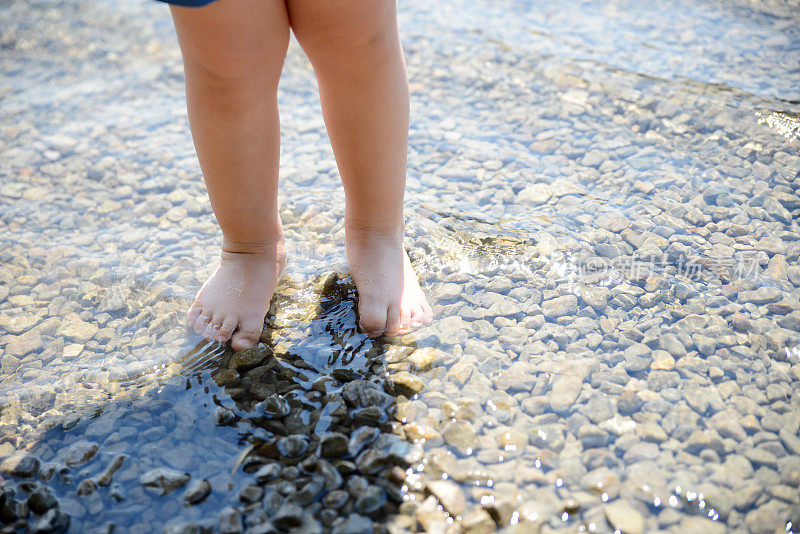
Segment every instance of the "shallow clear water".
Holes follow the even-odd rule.
[[[784,2],[542,3],[510,0],[493,2],[403,3],[398,12],[413,96],[407,207],[409,253],[438,316],[433,325],[400,339],[371,341],[355,330],[355,290],[345,271],[341,189],[321,118],[312,70],[294,42],[290,48],[279,95],[283,128],[281,194],[290,261],[258,349],[242,356],[203,342],[181,326],[185,307],[214,265],[218,238],[186,125],[180,59],[165,6],[152,3],[0,2],[0,288],[0,459],[27,450],[42,462],[34,478],[0,474],[16,502],[28,502],[36,484],[49,487],[77,533],[114,523],[117,532],[150,532],[186,523],[263,525],[266,517],[288,528],[286,501],[304,505],[301,530],[327,530],[348,516],[352,532],[376,527],[396,531],[687,531],[792,531],[800,518],[800,396],[800,227],[800,9]],[[162,466],[210,483],[211,494],[198,505],[184,505],[183,487],[162,496],[143,486],[139,477]],[[317,443],[330,431],[367,444],[320,463]],[[278,479],[258,481],[255,471],[272,462],[280,466]],[[125,459],[106,486],[100,474],[122,454]],[[99,447],[84,463],[74,457],[93,443]],[[14,526],[9,510],[0,510],[0,519]],[[309,445],[298,457],[285,449]]]

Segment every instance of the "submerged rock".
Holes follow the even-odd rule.
[[[263,345],[259,343],[247,349],[235,353],[231,358],[229,364],[229,369],[241,371],[258,366],[267,356],[268,354]]]
[[[425,389],[425,383],[417,376],[407,371],[401,371],[392,375],[389,380],[397,393],[411,397]]]
[[[76,443],[68,448],[64,461],[69,466],[74,466],[86,463],[94,457],[98,450],[98,444],[91,442],[82,441]]]
[[[215,420],[217,425],[221,426],[225,426],[230,424],[235,421],[236,417],[234,413],[230,410],[219,405],[215,410]]]
[[[380,509],[386,501],[386,496],[384,490],[377,486],[369,486],[360,493],[357,498],[355,504],[355,510],[362,514],[368,515]]]
[[[30,494],[27,500],[28,507],[35,513],[40,515],[45,513],[49,510],[58,506],[58,502],[53,495],[51,490],[46,487],[40,487]]]
[[[141,475],[140,482],[143,486],[159,490],[161,495],[163,495],[180,488],[184,486],[191,478],[189,474],[179,472],[175,470],[167,468],[156,468]]]
[[[296,504],[286,503],[279,509],[272,519],[274,525],[283,530],[289,530],[300,526],[303,521],[303,509]]]
[[[490,515],[482,507],[466,512],[462,520],[461,525],[465,534],[491,534],[496,532],[496,524]],[[520,529],[513,532],[521,531],[521,526]]]
[[[354,457],[358,456],[365,446],[373,442],[380,435],[380,431],[376,428],[372,427],[362,427],[355,430],[351,435],[348,447],[348,452],[350,456]]]
[[[55,508],[51,508],[42,516],[34,522],[29,531],[32,534],[57,534],[65,532],[69,529],[70,523],[70,519],[68,515]]]
[[[350,514],[343,522],[334,524],[330,534],[359,534],[371,532],[373,531],[373,523],[369,518],[356,514]]]
[[[121,467],[125,459],[125,455],[117,455],[112,461],[109,465],[98,478],[97,484],[100,486],[107,486],[111,484],[113,478],[113,474]]]
[[[427,371],[437,363],[445,359],[447,355],[437,348],[429,347],[424,347],[412,352],[408,357],[408,361],[410,361],[415,371]]]
[[[257,480],[261,483],[266,483],[272,481],[280,475],[280,465],[276,463],[270,463],[265,465],[264,465],[257,470],[255,474]]]
[[[356,380],[346,384],[342,391],[342,395],[349,406],[356,408],[379,407],[383,407],[392,401],[391,397],[381,390],[378,384],[374,382],[366,380]]]
[[[221,534],[239,534],[243,532],[242,515],[239,511],[230,506],[223,509],[220,513],[218,522],[219,532]]]
[[[783,293],[777,287],[771,286],[764,286],[755,290],[749,291],[743,291],[739,293],[738,298],[739,302],[746,303],[752,303],[758,305],[768,304],[779,300],[783,297]]]
[[[293,434],[279,439],[277,442],[277,447],[280,454],[286,457],[291,458],[302,456],[308,450],[308,441],[304,436]]]
[[[652,355],[651,351],[646,345],[639,343],[635,343],[624,350],[625,366],[625,370],[632,374],[648,370],[652,362]]]
[[[466,507],[466,498],[463,491],[458,484],[448,480],[438,480],[427,483],[427,487],[428,491],[437,498],[443,507],[450,515],[454,517],[462,515],[465,511]]]
[[[99,329],[96,325],[83,321],[77,313],[72,313],[67,315],[56,333],[74,342],[86,342],[93,338]]]
[[[337,510],[343,507],[350,499],[349,493],[343,490],[334,490],[325,494],[322,500],[323,504],[327,507],[332,509]]]
[[[34,477],[38,471],[40,464],[40,460],[35,456],[31,454],[23,452],[19,452],[13,454],[5,459],[0,464],[0,474],[26,478]]]
[[[363,474],[372,475],[377,473],[384,469],[388,465],[389,461],[387,455],[383,452],[376,449],[369,449],[361,454],[356,461],[358,471]]]
[[[477,444],[477,436],[473,425],[467,421],[460,420],[456,420],[447,423],[442,430],[442,435],[446,443],[456,448],[463,454],[469,454],[473,451]]]
[[[188,485],[183,495],[184,502],[188,504],[197,504],[201,502],[210,494],[211,486],[207,480],[203,479],[193,479]]]
[[[580,377],[572,375],[559,375],[554,378],[551,391],[548,397],[551,409],[557,413],[563,413],[569,410],[575,402],[583,386],[583,381]]]
[[[604,507],[604,513],[607,520],[612,529],[618,530],[623,534],[641,534],[644,529],[644,519],[640,513],[633,508],[626,501],[618,500]]]
[[[565,295],[562,296],[543,301],[541,305],[543,314],[547,317],[555,318],[567,315],[575,315],[578,311],[578,301],[576,295]]]
[[[318,460],[316,463],[316,472],[322,477],[325,482],[326,489],[330,491],[339,488],[343,483],[343,478],[337,469],[330,463],[324,460]]]
[[[335,458],[343,456],[347,453],[349,442],[347,436],[338,432],[334,432],[323,435],[320,441],[320,454],[322,457]]]
[[[93,479],[89,478],[83,480],[79,485],[76,492],[78,496],[82,496],[81,497],[90,495],[96,492],[97,488],[97,483]]]
[[[314,502],[317,498],[326,488],[325,480],[319,476],[315,476],[295,493],[291,497],[292,501],[302,506],[306,506]]]
[[[264,491],[259,485],[249,484],[240,490],[238,496],[239,501],[245,504],[249,504],[254,503],[258,501],[264,496]]]
[[[260,408],[267,417],[278,418],[284,417],[290,413],[291,407],[288,401],[283,396],[276,394],[272,394],[256,406]]]

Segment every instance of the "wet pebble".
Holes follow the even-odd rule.
[[[554,378],[548,398],[549,404],[552,410],[558,413],[563,413],[570,409],[577,398],[582,388],[583,382],[581,378],[573,375],[559,375]]]
[[[223,508],[219,515],[218,524],[219,534],[240,534],[243,532],[242,515],[237,509],[230,507]]]
[[[637,373],[649,369],[652,362],[652,351],[645,344],[637,343],[630,346],[624,350],[625,368],[629,373]]]
[[[9,476],[13,476],[25,478],[30,478],[35,476],[39,469],[41,463],[38,457],[28,453],[23,452],[19,452],[13,454],[5,459],[0,464],[0,473]]]
[[[51,490],[46,487],[40,487],[31,493],[28,498],[27,501],[28,506],[32,512],[39,515],[43,514],[52,508],[56,508],[58,503]]]
[[[547,317],[557,318],[567,315],[573,315],[578,313],[578,303],[577,298],[573,295],[565,295],[562,296],[543,301],[541,305],[543,314]]]
[[[292,495],[292,501],[301,506],[306,506],[315,501],[326,488],[325,480],[321,477],[315,476],[300,488],[297,492]]]
[[[326,489],[330,491],[340,487],[343,483],[343,479],[341,474],[333,465],[326,461],[322,460],[318,460],[316,463],[315,472],[319,474],[322,478],[324,480]]]
[[[117,455],[112,461],[104,471],[100,475],[98,478],[97,483],[100,486],[107,486],[111,484],[113,477],[114,473],[122,466],[126,457],[125,455]]]
[[[256,406],[267,416],[279,418],[284,417],[290,413],[291,407],[288,401],[283,396],[276,394],[272,394]]]
[[[246,504],[250,504],[259,501],[263,497],[264,491],[261,487],[257,485],[249,484],[240,490],[238,494],[238,500],[242,503]]]
[[[203,479],[193,479],[187,486],[183,496],[184,502],[188,504],[197,504],[201,502],[210,494],[211,486],[207,480]]]
[[[466,497],[459,485],[451,481],[445,480],[437,480],[428,483],[427,490],[434,496],[435,496],[447,512],[454,517],[462,515],[466,508]]]
[[[264,465],[257,470],[255,474],[257,480],[261,483],[266,483],[272,481],[280,475],[280,465],[276,463],[269,463]]]
[[[330,534],[358,534],[372,532],[373,530],[373,523],[369,518],[356,514],[349,514],[343,521],[334,523]]]
[[[225,426],[230,424],[235,421],[236,417],[234,413],[230,410],[219,405],[215,410],[215,420],[217,425],[221,426]]]
[[[447,422],[442,429],[442,435],[446,443],[454,447],[463,454],[469,454],[476,447],[477,441],[477,434],[472,424],[467,421],[457,420]]]
[[[168,468],[156,468],[142,474],[139,480],[143,486],[157,490],[163,495],[182,487],[191,479],[190,475]]]
[[[295,504],[287,503],[282,506],[272,518],[272,521],[275,526],[284,531],[293,529],[299,527],[303,522],[303,509]]]
[[[738,298],[739,302],[752,303],[758,305],[766,304],[780,300],[782,297],[782,292],[777,287],[771,286],[764,286],[755,290],[749,291],[743,291],[739,293]]]
[[[99,329],[96,325],[83,321],[77,313],[70,313],[63,320],[58,330],[57,334],[64,337],[69,340],[75,342],[86,342],[93,338]]]
[[[341,508],[348,502],[350,498],[349,494],[345,491],[341,490],[334,490],[325,494],[323,501],[326,507],[337,510]]]
[[[402,371],[392,375],[389,380],[396,392],[403,395],[410,397],[420,392],[425,388],[425,384],[418,376],[406,371]]]
[[[604,513],[607,520],[612,529],[618,530],[624,534],[641,534],[644,530],[644,517],[627,502],[623,500],[618,500],[607,505],[604,509]]]
[[[268,353],[261,344],[257,344],[249,348],[235,353],[234,353],[229,362],[229,368],[233,370],[243,371],[257,366],[267,357]]]
[[[359,493],[355,502],[355,510],[362,514],[368,515],[377,511],[386,502],[386,498],[384,490],[377,486],[369,486]]]
[[[65,463],[69,466],[76,466],[86,463],[94,457],[98,450],[98,445],[92,442],[82,441],[71,445],[65,454]]]
[[[81,481],[76,491],[77,495],[83,497],[88,496],[94,494],[97,490],[97,483],[92,478],[88,478]]]
[[[309,444],[307,440],[303,435],[291,435],[280,438],[277,442],[277,447],[280,454],[286,457],[291,458],[302,456],[307,451]]]
[[[43,515],[33,522],[29,531],[32,534],[56,534],[65,532],[69,529],[70,523],[70,517],[65,513],[55,508],[51,508]]]
[[[337,432],[333,432],[324,435],[320,440],[320,455],[327,458],[335,458],[346,455],[348,451],[349,440],[344,434]]]

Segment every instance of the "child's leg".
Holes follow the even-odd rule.
[[[367,332],[401,333],[416,325],[430,321],[431,311],[403,248],[403,203],[409,118],[409,97],[404,58],[397,29],[394,0],[340,0],[333,2],[314,0],[287,0],[291,27],[314,67],[318,81],[324,117],[346,193],[345,225],[349,267],[359,293],[360,326]]]
[[[270,300],[285,263],[282,231],[277,202],[280,132],[277,102],[277,87],[288,43],[289,27],[285,3],[281,0],[220,0],[202,8],[171,7],[184,61],[189,117],[194,141],[213,209],[223,234],[221,260],[217,270],[202,287],[189,313],[189,321],[200,335],[222,342],[231,341],[234,349],[244,349],[258,341]]]

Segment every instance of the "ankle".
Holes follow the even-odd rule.
[[[345,222],[345,231],[348,238],[360,239],[371,238],[394,238],[401,242],[403,241],[404,233],[404,223],[402,219],[398,220],[381,221],[371,220],[356,220],[346,217]]]
[[[223,237],[222,248],[222,255],[258,255],[276,258],[281,258],[285,257],[285,252],[283,236],[281,235],[274,239],[261,241],[237,241],[228,239]]]

